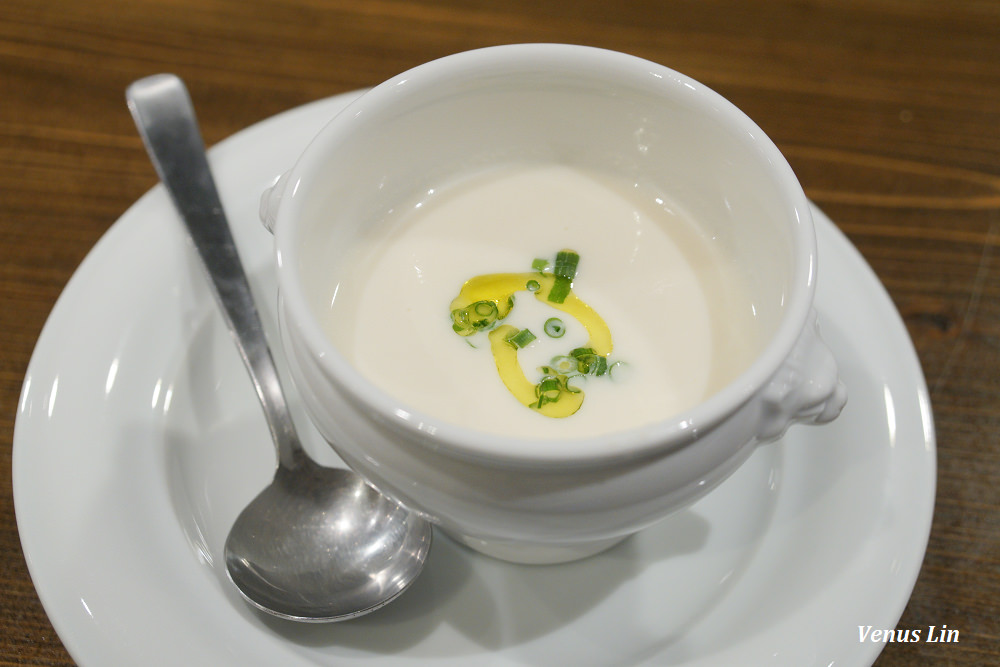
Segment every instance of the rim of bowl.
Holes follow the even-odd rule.
[[[405,430],[423,433],[415,440],[431,440],[436,452],[446,451],[461,458],[489,461],[498,465],[530,465],[589,466],[615,459],[636,459],[678,448],[696,441],[698,433],[714,426],[753,397],[783,364],[807,322],[815,288],[817,252],[810,205],[792,169],[771,139],[741,110],[707,86],[665,66],[635,56],[594,47],[562,44],[513,44],[466,51],[431,61],[399,74],[366,92],[342,110],[315,136],[289,172],[289,187],[295,190],[303,170],[309,171],[310,164],[324,159],[316,147],[327,137],[350,130],[350,120],[364,113],[366,106],[385,103],[396,87],[421,79],[426,83],[481,68],[486,64],[539,66],[546,63],[572,64],[578,71],[598,69],[615,71],[634,77],[640,69],[661,81],[661,85],[681,85],[710,101],[714,112],[734,120],[770,164],[789,202],[789,215],[796,221],[791,232],[796,254],[784,312],[777,330],[750,366],[721,389],[695,406],[651,423],[584,438],[516,438],[447,423],[397,400],[360,373],[327,337],[300,290],[294,229],[283,222],[294,208],[294,196],[283,198],[274,227],[279,290],[286,307],[298,312],[296,328],[311,351],[310,360],[322,366],[325,375],[339,378],[343,390],[351,394],[352,401],[368,406],[386,420]]]

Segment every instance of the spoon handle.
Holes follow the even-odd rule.
[[[305,459],[280,384],[277,372],[242,264],[209,167],[203,142],[189,95],[181,79],[171,74],[158,74],[131,83],[126,92],[127,103],[152,162],[183,221],[206,270],[213,291],[261,402],[278,454],[279,466],[295,469]]]

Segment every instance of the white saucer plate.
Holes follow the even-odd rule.
[[[127,211],[88,255],[61,295],[39,339],[23,385],[14,435],[13,484],[19,532],[33,582],[53,625],[74,659],[84,666],[219,665],[456,665],[862,665],[872,663],[882,644],[860,643],[858,626],[894,627],[910,594],[925,551],[933,508],[936,464],[934,430],[926,385],[910,339],[886,292],[856,250],[821,211],[815,210],[821,261],[817,305],[825,338],[837,357],[851,398],[839,420],[820,428],[794,427],[781,442],[760,448],[730,480],[703,500],[604,554],[570,565],[533,567],[507,564],[472,553],[438,534],[425,573],[401,599],[380,612],[349,623],[307,627],[265,617],[247,608],[228,583],[220,555],[227,530],[239,511],[270,479],[275,459],[260,409],[163,188],[158,185]],[[213,148],[210,158],[271,339],[276,340],[271,238],[258,222],[258,196],[296,157],[319,128],[352,98],[353,92],[292,110],[247,129]],[[329,464],[339,462],[310,426],[290,391],[308,450]]]

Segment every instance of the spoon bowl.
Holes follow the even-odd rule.
[[[360,616],[387,604],[401,594],[423,566],[426,537],[418,524],[424,522],[369,486],[357,475],[346,470],[321,467],[307,461],[295,472],[280,467],[273,481],[239,515],[226,542],[225,559],[230,578],[251,604],[272,614],[292,620],[309,621]],[[280,523],[295,515],[302,521],[289,524]],[[327,508],[323,514],[314,513],[313,507]]]
[[[278,465],[273,481],[238,515],[224,547],[228,576],[246,600],[260,610],[292,621],[318,622],[346,620],[374,611],[397,597],[419,576],[431,545],[431,524],[384,496],[351,471],[321,467],[309,458],[298,439],[245,273],[209,167],[194,110],[183,82],[175,75],[161,74],[142,79],[129,86],[126,95],[129,107],[153,163],[183,221],[209,279],[209,283],[260,399],[277,453]]]

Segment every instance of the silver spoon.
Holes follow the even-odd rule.
[[[128,105],[153,163],[184,222],[207,272],[215,295],[262,404],[277,451],[278,465],[273,481],[238,516],[225,543],[225,559],[229,577],[247,601],[264,612],[296,621],[317,622],[346,620],[375,610],[399,596],[421,572],[432,538],[431,525],[373,489],[352,471],[323,467],[313,462],[303,450],[291,419],[257,310],[208,165],[193,107],[183,82],[175,75],[161,74],[135,81],[126,92]]]

